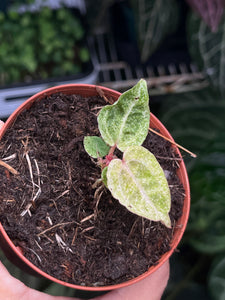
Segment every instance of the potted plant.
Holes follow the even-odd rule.
[[[6,255],[23,269],[69,287],[89,291],[106,291],[129,285],[146,277],[160,267],[172,254],[182,237],[188,220],[190,201],[189,183],[184,163],[180,153],[171,136],[159,120],[149,111],[147,86],[145,80],[140,80],[133,88],[123,94],[107,88],[91,85],[66,85],[50,88],[33,96],[18,108],[8,119],[0,132],[1,146],[1,188],[0,231],[0,244]]]
[[[1,40],[1,46],[0,59],[1,63],[0,82],[1,86],[23,82],[29,82],[37,80],[44,79],[70,76],[74,76],[88,69],[87,67],[90,60],[90,54],[85,41],[85,30],[80,15],[68,8],[60,8],[56,10],[46,7],[41,7],[39,11],[32,12],[28,11],[21,13],[10,9],[7,13],[0,12]]]
[[[1,43],[0,56],[0,104],[2,108],[0,114],[0,118],[7,117],[26,99],[32,95],[48,87],[57,85],[81,82],[86,83],[95,83],[97,75],[97,71],[93,65],[89,47],[87,42],[87,38],[85,26],[83,18],[80,12],[76,9],[61,7],[57,9],[52,9],[45,6],[41,6],[38,11],[27,11],[19,12],[14,8],[9,7],[7,12],[0,12],[0,25],[1,29],[0,34]]]

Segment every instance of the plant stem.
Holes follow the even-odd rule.
[[[116,148],[116,143],[115,145],[111,147],[109,152],[108,155],[109,156],[113,156],[114,152]]]

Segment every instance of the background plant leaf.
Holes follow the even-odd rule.
[[[122,94],[116,102],[112,105],[108,105],[102,108],[99,114],[98,119],[98,124],[101,135],[105,142],[111,146],[116,144],[119,150],[124,151],[128,147],[132,145],[141,145],[144,141],[147,135],[148,131],[150,118],[149,103],[149,99],[147,85],[145,80],[140,80],[134,87],[127,91]]]
[[[207,1],[203,0],[186,0],[189,4],[201,17],[204,21],[210,28],[212,32],[216,32],[222,16],[224,12],[225,2],[220,0]]]
[[[201,155],[196,162],[190,173],[192,192],[195,196],[193,200],[192,208],[188,230],[191,234],[190,239],[190,243],[194,248],[203,253],[213,254],[223,252],[225,251],[225,190],[224,186],[225,180],[225,133],[221,132],[214,141],[209,144],[204,154]]]
[[[177,2],[173,0],[168,1],[162,0],[130,0],[130,1],[135,18],[136,22],[135,21],[137,39],[139,43],[139,47],[141,55],[142,62],[145,62],[150,56],[158,47],[164,38],[169,32],[170,34],[175,30],[178,23],[178,7]]]
[[[105,143],[101,137],[95,136],[87,136],[85,137],[84,138],[84,147],[86,151],[91,157],[96,158],[103,157],[107,155],[110,149],[110,147]]]
[[[224,130],[225,110],[225,102],[218,92],[212,89],[207,88],[207,89],[199,91],[165,97],[159,113],[159,117],[171,133],[176,141],[185,147],[196,153],[197,155],[201,155],[202,153],[211,142],[214,141],[219,133]],[[183,152],[186,162],[190,162],[189,166],[195,163],[196,160],[191,159]]]
[[[188,23],[189,47],[191,55],[194,60],[205,72],[209,77],[213,85],[220,90],[223,95],[225,91],[225,33],[225,16],[223,16],[217,29],[218,31],[212,32],[208,25],[198,16],[194,13],[191,13]]]
[[[123,160],[115,159],[110,162],[107,173],[107,181],[108,187],[114,197],[119,200],[121,204],[125,206],[127,209],[136,214],[154,221],[161,221],[168,227],[172,226],[168,214],[170,209],[171,201],[170,192],[166,178],[162,169],[154,155],[142,146],[130,146],[124,153]]]
[[[225,135],[224,131],[225,109],[225,101],[220,97],[218,93],[212,90],[206,89],[207,90],[170,97],[164,103],[162,111],[163,115],[162,120],[169,130],[177,142],[183,145],[198,154],[197,159],[193,159],[187,160],[192,199],[190,217],[187,229],[186,236],[188,242],[193,248],[202,253],[214,254],[219,253],[225,250],[225,191],[224,187],[225,177]]]

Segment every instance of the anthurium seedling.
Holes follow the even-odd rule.
[[[122,94],[114,104],[104,106],[101,110],[98,116],[98,125],[101,137],[93,136],[88,136],[84,138],[84,147],[87,153],[92,157],[97,159],[102,171],[102,181],[110,191],[113,197],[116,199],[130,211],[145,218],[155,221],[160,221],[168,227],[172,227],[169,214],[171,203],[171,196],[167,181],[163,170],[154,155],[141,145],[147,137],[150,119],[149,99],[147,85],[145,80],[141,79],[134,87]],[[114,153],[117,147],[123,154],[122,159],[118,158]]]

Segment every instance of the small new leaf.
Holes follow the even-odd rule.
[[[171,222],[168,213],[170,209],[171,199],[169,187],[163,171],[161,167],[153,154],[143,147],[141,146],[130,146],[124,153],[123,160],[115,159],[110,162],[107,172],[107,185],[113,196],[115,198],[130,211],[138,215],[154,221],[160,221],[168,227],[171,227]]]
[[[85,137],[84,138],[84,147],[86,151],[91,157],[96,158],[103,157],[107,155],[109,151],[110,147],[103,141],[103,139],[97,136],[87,136]]]
[[[98,124],[101,135],[105,142],[111,146],[115,146],[123,152],[128,147],[134,145],[141,145],[144,141],[148,133],[149,124],[150,120],[149,99],[146,81],[142,79],[135,86],[129,90],[123,93],[116,102],[112,105],[108,105],[102,108],[99,114],[98,119]]]

